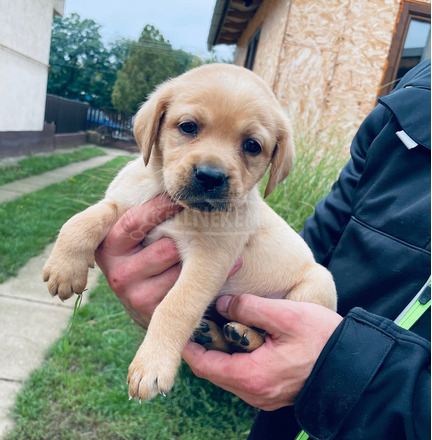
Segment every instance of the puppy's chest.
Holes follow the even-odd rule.
[[[213,212],[211,213],[185,209],[175,216],[155,227],[147,236],[144,241],[144,245],[148,245],[163,237],[167,237],[173,239],[177,246],[181,255],[184,256],[192,249],[198,246],[206,249],[211,252],[217,249],[226,249],[228,253],[235,249],[243,247],[249,239],[250,235],[254,233],[258,226],[258,218],[255,216],[250,216],[245,213],[240,211],[230,212]]]

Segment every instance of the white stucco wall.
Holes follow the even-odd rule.
[[[39,131],[43,129],[50,45],[53,13],[62,14],[64,7],[64,0],[0,0],[0,131]]]

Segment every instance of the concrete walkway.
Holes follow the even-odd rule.
[[[10,409],[14,402],[16,394],[29,374],[40,365],[46,351],[59,337],[68,324],[73,313],[74,303],[73,299],[63,303],[57,298],[52,298],[41,278],[42,268],[53,246],[51,243],[41,255],[33,258],[22,268],[16,277],[9,279],[0,285],[0,440],[13,425],[13,421],[9,416]],[[99,166],[116,156],[130,154],[122,150],[104,149],[108,155],[76,163],[36,176],[23,179],[0,187],[0,202],[9,201],[24,194],[67,179],[88,169]],[[88,288],[95,287],[100,270],[90,270]]]
[[[4,185],[0,186],[0,203],[11,201],[26,193],[33,192],[52,184],[61,182],[73,176],[90,169],[98,167],[104,164],[115,157],[122,155],[128,155],[129,153],[122,150],[102,148],[107,154],[106,156],[98,156],[88,160],[80,162],[76,162],[47,172],[40,175],[32,176],[14,181]]]

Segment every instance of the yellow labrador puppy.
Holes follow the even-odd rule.
[[[51,255],[44,268],[43,277],[51,294],[65,299],[84,290],[89,266],[93,268],[95,251],[115,223],[126,210],[163,193],[185,208],[180,213],[156,227],[145,239],[144,246],[163,236],[172,238],[178,247],[182,262],[182,271],[175,285],[154,312],[146,337],[130,366],[128,378],[130,396],[145,399],[168,392],[173,385],[183,348],[200,323],[208,305],[219,295],[248,293],[316,303],[336,310],[336,292],[330,272],[315,262],[311,252],[305,243],[261,198],[256,184],[271,165],[265,196],[269,194],[289,173],[293,164],[294,152],[289,122],[271,91],[261,79],[249,70],[232,65],[214,64],[196,68],[159,86],[136,115],[134,134],[144,156],[125,166],[110,185],[103,200],[73,217],[63,226]],[[227,275],[240,254],[244,260],[240,270],[227,281]],[[237,340],[238,332],[247,331],[233,326],[232,339]]]

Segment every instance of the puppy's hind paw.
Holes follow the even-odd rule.
[[[216,350],[231,353],[231,350],[229,345],[226,341],[222,332],[221,328],[217,326],[214,322],[206,319],[203,319],[201,323],[195,331],[193,337],[193,341],[203,346],[208,350]]]
[[[241,352],[252,352],[263,344],[265,340],[265,333],[236,322],[230,322],[224,326],[223,332],[226,340],[230,345],[234,351]]]

